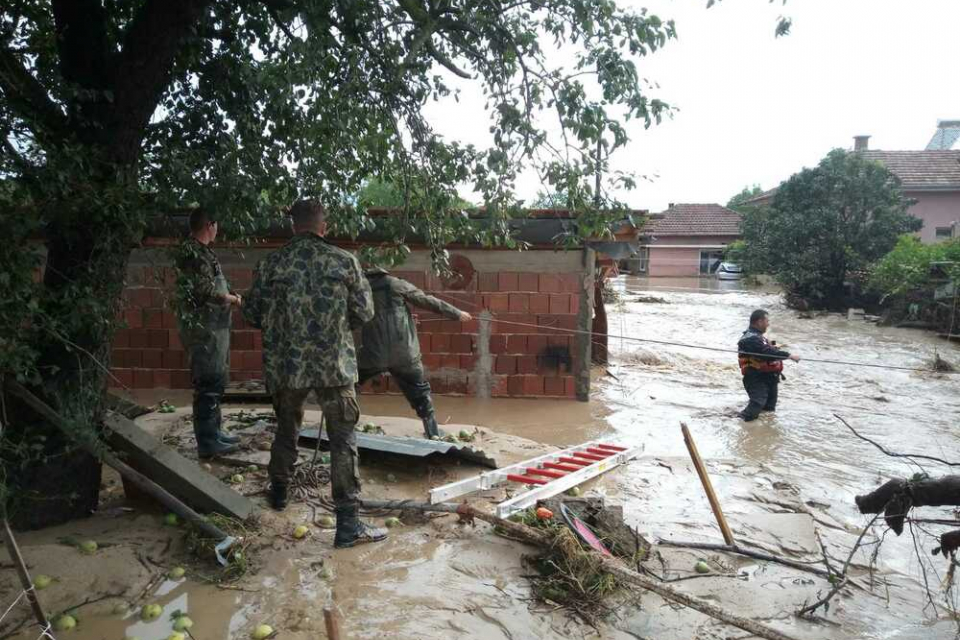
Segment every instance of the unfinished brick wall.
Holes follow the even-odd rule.
[[[415,309],[424,364],[435,394],[475,395],[481,380],[493,397],[575,397],[575,375],[579,362],[575,347],[575,334],[556,330],[578,330],[581,289],[578,252],[509,252],[472,250],[464,252],[476,270],[468,280],[445,282],[430,271],[428,258],[417,253],[393,274],[474,315],[471,322],[452,321],[426,311]],[[148,260],[134,260],[129,270],[124,317],[127,327],[118,332],[112,350],[112,369],[120,384],[134,389],[153,388],[188,389],[191,385],[188,363],[168,300],[174,278],[170,267]],[[262,379],[262,342],[260,332],[247,326],[235,311],[231,341],[231,382]],[[246,251],[243,258],[219,251],[226,276],[233,288],[243,293],[251,284],[254,265],[266,250]],[[400,392],[391,378],[387,376],[366,383],[365,392]],[[489,339],[481,345],[479,313],[486,309],[492,316]]]

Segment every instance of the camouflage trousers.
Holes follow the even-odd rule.
[[[412,408],[420,418],[431,418],[434,414],[434,408],[431,393],[431,387],[426,377],[421,361],[401,366],[393,366],[386,369],[361,369],[359,373],[359,383],[361,385],[368,380],[383,373],[389,372],[394,379]]]
[[[358,467],[358,456],[355,427],[359,419],[360,412],[354,386],[313,388],[322,411],[330,444],[331,462],[331,479],[333,499],[336,506],[351,506],[356,504],[361,488]],[[278,423],[277,430],[272,447],[268,472],[272,482],[285,485],[290,483],[298,455],[297,442],[304,415],[304,404],[311,389],[282,389],[273,392],[273,404]]]

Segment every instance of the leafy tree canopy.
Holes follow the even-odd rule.
[[[770,207],[748,208],[744,214],[743,229],[744,245],[741,259],[751,272],[771,274],[785,289],[789,298],[799,298],[816,307],[834,307],[844,304],[845,281],[851,274],[865,269],[892,249],[901,234],[918,230],[923,223],[906,212],[911,202],[902,195],[899,179],[882,165],[856,154],[837,149],[829,153],[817,167],[799,172],[780,185]]]
[[[751,187],[744,187],[740,192],[729,199],[726,206],[731,209],[738,211],[740,211],[740,205],[749,200],[757,196],[761,195],[764,191],[759,184],[755,184]]]

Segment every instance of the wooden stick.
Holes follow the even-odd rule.
[[[706,615],[741,629],[766,640],[793,640],[791,637],[757,621],[742,617],[696,597],[688,595],[662,583],[640,574],[627,567],[617,558],[598,556],[604,570],[614,575],[625,583],[656,593],[665,599],[693,609]],[[514,539],[548,548],[552,546],[552,539],[546,534],[538,530],[522,524],[502,519],[468,505],[408,503],[401,508],[424,511],[455,512],[466,517],[478,519],[498,527]],[[364,505],[372,507],[384,503],[372,501],[364,501]]]
[[[126,479],[167,508],[193,525],[205,535],[216,540],[222,540],[228,537],[226,533],[211,523],[187,505],[145,476],[130,467],[104,448],[98,448],[86,443],[82,443],[83,448],[117,471]],[[67,422],[48,405],[15,381],[6,380],[7,387],[46,420],[71,436],[71,430]]]
[[[35,591],[33,583],[27,568],[6,517],[3,517],[3,536],[9,554],[15,566],[22,586],[38,623],[43,630],[47,629],[49,624]]]
[[[727,523],[707,472],[691,434],[686,424],[681,421],[681,427],[684,440],[702,484],[713,512],[721,531],[726,544],[732,546],[736,544],[733,534]]]
[[[340,640],[341,637],[337,617],[335,612],[331,607],[327,606],[323,610],[326,629],[328,640]]]

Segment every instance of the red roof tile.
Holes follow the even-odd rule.
[[[867,150],[859,152],[864,158],[881,162],[902,181],[904,190],[942,189],[960,189],[960,150],[932,150],[900,151]]]
[[[718,204],[682,204],[675,204],[657,216],[649,220],[641,232],[645,234],[659,236],[739,236],[741,216],[736,212]]]

